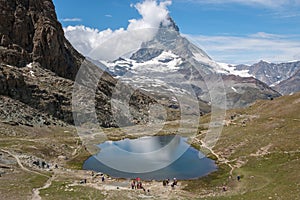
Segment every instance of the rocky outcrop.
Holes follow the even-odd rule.
[[[292,94],[300,91],[300,70],[299,70],[292,76],[286,80],[285,80],[281,82],[273,88],[276,90],[280,92],[281,94],[286,95]]]
[[[0,122],[11,125],[15,126],[19,125],[32,126],[50,126],[48,125],[55,126],[64,126],[67,124],[66,123],[50,115],[51,114],[44,113],[17,100],[10,98],[6,96],[0,96]]]
[[[67,123],[72,123],[71,98],[72,87],[74,83],[72,81],[58,76],[54,73],[49,70],[42,69],[39,64],[35,64],[30,67],[19,68],[13,66],[9,66],[1,64],[0,71],[0,95],[3,95],[22,103],[33,109],[52,117],[66,122]],[[16,112],[21,111],[17,109],[11,109]]]
[[[163,51],[164,50],[159,49],[143,48],[141,49],[140,49],[131,56],[130,59],[135,60],[139,63],[140,63],[151,60],[152,59],[160,55]]]
[[[252,77],[242,77],[231,75],[223,75],[222,77],[224,84],[226,92],[227,103],[227,107],[231,108],[244,107],[251,105],[254,102],[259,99],[272,99],[282,96],[278,92],[271,88],[266,84]]]
[[[0,27],[0,106],[3,110],[0,114],[0,122],[20,124],[33,126],[36,125],[43,125],[74,124],[74,119],[86,118],[78,123],[88,123],[89,115],[96,115],[98,124],[105,127],[118,126],[111,107],[111,97],[118,81],[105,72],[88,61],[85,61],[84,57],[77,52],[66,39],[61,25],[57,20],[57,18],[52,0],[13,0],[9,1],[0,1],[0,18],[1,22]],[[118,116],[126,121],[126,124],[147,122],[148,105],[155,102],[155,100],[142,92],[138,91],[133,94],[130,103],[131,113],[118,113]],[[92,79],[96,85],[95,98],[80,103],[95,105],[94,111],[80,110],[80,106],[76,111],[72,107],[72,98],[74,85],[78,84],[87,90],[91,89],[90,84]],[[81,66],[83,67],[88,75],[85,80],[74,82]],[[102,75],[99,80],[93,76],[98,70]],[[83,92],[80,97],[84,100],[88,96]],[[124,85],[126,93],[128,87]],[[12,112],[7,111],[8,107]]]
[[[74,80],[77,72],[84,57],[79,54],[64,37],[64,33],[61,24],[57,21],[57,17],[55,12],[55,8],[51,0],[16,0],[12,1],[1,1],[0,4],[1,9],[0,18],[0,43],[1,46],[0,51],[0,62],[3,63],[19,67],[23,67],[32,62],[36,62],[40,63],[42,67],[50,70],[60,76]]]

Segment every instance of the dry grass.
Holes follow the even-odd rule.
[[[232,179],[224,179],[224,173],[229,175],[229,170],[220,173],[209,175],[210,180],[203,184],[204,179],[196,181],[200,184],[205,186],[209,189],[219,188],[214,197],[205,197],[205,199],[300,199],[300,174],[298,170],[300,163],[300,120],[300,93],[291,96],[287,96],[279,98],[273,101],[260,101],[245,109],[230,110],[227,114],[227,120],[230,121],[229,126],[224,127],[221,137],[213,150],[223,158],[229,160],[235,168]],[[194,192],[199,190],[195,182],[189,183],[189,190]],[[230,189],[226,192],[221,192],[222,184],[226,184]],[[243,177],[241,182],[236,182],[235,177],[240,174]]]
[[[248,199],[300,199],[300,174],[298,170],[300,163],[300,114],[300,93],[290,96],[283,97],[270,101],[259,101],[248,108],[228,111],[226,119],[228,126],[224,127],[221,137],[213,150],[221,159],[226,160],[234,167],[232,177],[229,178],[230,167],[226,163],[219,161],[219,170],[201,179],[182,182],[186,186],[184,190],[174,191],[171,196],[166,195],[165,199],[171,198],[178,199]],[[60,166],[73,169],[79,169],[86,158],[90,156],[84,147],[74,128],[58,127],[51,127],[37,128],[18,126],[14,127],[6,124],[0,124],[0,148],[7,149],[19,155],[23,154],[36,156],[51,162],[58,162]],[[105,199],[131,199],[140,198],[139,194],[128,191],[124,193],[120,191],[104,191],[84,186],[75,186],[72,191],[65,190],[68,183],[78,182],[80,176],[73,177],[74,171],[67,172],[61,171],[57,176],[50,187],[41,191],[41,196],[45,199]],[[26,199],[32,195],[32,189],[43,186],[48,178],[39,175],[23,171],[16,165],[11,165],[11,169],[7,169],[5,174],[0,178],[0,194],[2,199]],[[119,139],[126,137],[139,137],[147,134],[133,135],[127,135],[116,129],[105,129],[106,138]],[[202,117],[197,139],[201,139],[204,135],[210,116]],[[176,131],[177,124],[171,123],[165,125],[166,135]],[[56,158],[63,154],[69,159],[65,161],[60,161]],[[195,147],[200,148],[200,141],[192,143]],[[228,186],[228,191],[222,192],[222,185]],[[242,177],[241,182],[236,181],[237,174]],[[154,199],[160,195],[153,193]],[[190,125],[186,124],[187,129]],[[102,140],[102,137],[96,139]],[[53,175],[52,171],[49,175]]]

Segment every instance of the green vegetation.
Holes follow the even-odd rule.
[[[227,180],[225,175],[230,176],[230,168],[225,168],[221,167],[219,171],[199,180],[189,182],[186,189],[194,193],[198,193],[201,199],[250,199],[300,199],[300,174],[298,170],[300,165],[300,139],[299,135],[300,127],[300,93],[294,95],[282,97],[272,101],[260,101],[248,108],[228,111],[227,118],[229,125],[224,127],[222,134],[218,142],[214,148],[214,152],[220,156],[221,160],[226,160],[234,167],[233,171],[232,178]],[[206,195],[206,190],[211,191],[215,190],[214,195]],[[221,187],[226,184],[228,191],[223,192]],[[241,182],[236,181],[237,174],[242,177]],[[210,116],[207,116],[202,119],[202,123],[206,122]]]
[[[100,199],[105,199],[105,196],[98,190],[90,187],[75,185],[77,186],[70,186],[71,182],[66,182],[56,181],[51,183],[53,184],[48,188],[40,191],[40,194],[43,199],[48,200],[66,199],[75,200],[84,200],[97,199],[102,200]]]
[[[228,183],[228,191],[224,192],[219,192],[219,195],[215,197],[207,197],[204,199],[216,199],[220,200],[231,199],[236,200],[245,199],[298,199],[300,198],[299,194],[300,194],[299,184],[300,177],[298,169],[300,163],[299,158],[299,153],[290,156],[281,154],[271,154],[262,158],[258,158],[254,157],[248,161],[246,165],[238,169],[234,173],[234,177],[239,174],[242,177],[240,182],[234,179]],[[215,182],[210,181],[208,185],[210,186]]]
[[[83,148],[80,148],[75,157],[74,157],[67,161],[66,166],[67,167],[71,169],[79,170],[82,169],[82,168],[84,161],[88,159],[91,155],[88,151]]]
[[[210,174],[199,179],[195,180],[186,181],[187,185],[188,185],[184,190],[195,193],[207,193],[207,191],[217,191],[219,187],[228,182],[228,177],[227,173],[230,169],[227,165],[223,164],[222,164],[218,166],[218,170]]]
[[[282,97],[271,101],[260,101],[247,108],[227,111],[226,122],[222,134],[212,151],[201,146],[201,142],[207,131],[207,124],[210,119],[209,115],[202,117],[196,137],[189,140],[192,146],[206,153],[208,157],[216,160],[219,170],[197,180],[184,181],[180,182],[184,187],[173,192],[163,194],[161,190],[161,183],[151,183],[158,191],[152,192],[155,198],[160,198],[162,194],[167,198],[222,200],[231,199],[235,200],[272,199],[300,199],[300,175],[299,171],[300,161],[300,122],[300,93],[294,95]],[[30,169],[23,157],[22,164],[31,171],[22,170],[17,162],[10,164],[10,169],[5,169],[5,173],[0,179],[0,193],[2,199],[19,199],[30,198],[34,188],[42,188],[50,179],[34,172],[40,172],[52,177],[50,186],[40,190],[40,196],[45,199],[136,199],[141,193],[127,191],[104,189],[103,185],[91,184],[78,185],[79,181],[87,177],[91,182],[91,175],[87,172],[80,170],[84,161],[92,154],[86,150],[87,145],[97,144],[108,139],[119,139],[140,137],[149,134],[141,127],[129,127],[131,135],[126,135],[119,129],[102,129],[91,144],[86,144],[81,141],[73,127],[36,127],[12,126],[0,123],[1,149],[8,150],[19,157],[23,155],[37,157],[53,163],[58,163],[62,169],[50,172],[41,171],[37,169]],[[173,134],[178,127],[177,122],[170,122],[164,126],[164,130],[159,133],[163,134]],[[189,124],[184,124],[187,134],[191,127]],[[57,159],[61,155],[66,156],[65,160]],[[241,176],[241,181],[237,181],[237,175]],[[223,186],[226,186],[227,191],[223,191]],[[14,158],[8,156],[7,159],[14,160]]]
[[[26,172],[25,172],[21,170],[15,170],[12,174],[8,175],[2,176],[0,180],[0,189],[1,199],[15,199],[13,200],[30,198],[32,195],[32,189],[35,188],[41,187],[46,182],[48,178],[44,176],[39,175]]]

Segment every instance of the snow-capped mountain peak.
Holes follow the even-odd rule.
[[[120,80],[136,88],[139,88],[152,94],[163,94],[171,97],[175,96],[186,101],[183,105],[192,113],[194,112],[196,107],[199,106],[198,101],[202,101],[201,105],[201,109],[207,111],[212,104],[222,107],[238,107],[247,105],[259,98],[266,98],[270,96],[275,97],[280,95],[261,82],[253,78],[248,69],[241,69],[236,66],[223,63],[219,63],[210,58],[202,49],[193,44],[179,33],[179,29],[172,19],[170,19],[170,24],[162,26],[157,32],[156,36],[150,41],[143,43],[139,49],[127,58],[120,58],[111,62],[101,62],[107,67],[109,72]],[[229,95],[225,103],[223,99],[226,91]],[[191,108],[190,103],[195,102],[195,108]],[[211,100],[211,94],[217,95]],[[250,94],[244,91],[251,91]],[[206,102],[213,102],[211,105]]]
[[[129,59],[123,58],[119,58],[119,59],[112,62],[110,62],[100,61],[105,65],[106,65],[111,72],[116,76],[124,76],[126,72],[127,73],[134,74],[138,74],[144,72],[150,72],[154,73],[155,72],[159,73],[164,72],[173,72],[179,69],[180,65],[183,61],[183,59],[169,51],[161,51],[161,52],[158,56],[149,58],[144,58],[145,61],[142,62],[138,57],[132,57]],[[132,59],[135,58],[137,59]]]

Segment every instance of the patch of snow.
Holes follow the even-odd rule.
[[[282,80],[278,81],[270,85],[270,87],[273,87],[277,85],[283,81],[280,81]]]
[[[209,58],[210,57],[207,57],[200,53],[193,53],[194,56],[193,56],[195,60],[205,64],[207,64],[213,67],[214,68],[218,68],[217,63]]]
[[[249,74],[249,70],[237,70],[235,66],[228,64],[214,61],[207,57],[203,57],[203,55],[201,54],[194,54],[194,57],[197,61],[205,63],[211,66],[216,73],[227,74],[227,75],[230,74],[242,77],[253,77],[253,75]]]
[[[200,53],[193,53],[195,59],[200,62],[208,63],[215,62],[212,60],[208,57]]]
[[[34,73],[31,69],[29,72],[32,77],[35,77]]]
[[[231,87],[232,90],[237,93],[237,89],[233,87]]]
[[[102,60],[99,60],[99,62],[107,67],[111,65],[112,63]]]
[[[292,60],[290,61],[286,62],[289,63],[299,62],[299,60]]]
[[[10,68],[13,68],[13,66],[6,64],[4,65]]]
[[[219,68],[217,70],[219,73],[230,74],[242,77],[252,77],[254,76],[249,73],[249,70],[237,70],[235,66],[229,64],[223,63],[218,62],[218,64],[217,62]]]
[[[132,68],[139,71],[145,71],[160,72],[164,72],[175,71],[179,69],[179,65],[182,63],[182,59],[174,54],[173,53],[164,51],[164,52],[157,57],[156,57],[151,60],[141,63],[137,63],[136,61],[132,60],[133,67]],[[171,60],[167,62],[166,63],[162,62],[161,61],[163,60]]]
[[[175,102],[179,101],[174,97],[172,97],[171,101]]]
[[[169,51],[164,51],[158,56],[148,61],[147,61],[140,63],[133,60],[126,58],[121,59],[123,60],[118,60],[114,62],[99,61],[101,62],[105,65],[113,72],[115,72],[115,68],[117,65],[121,67],[124,67],[124,69],[132,69],[131,73],[135,73],[138,74],[138,72],[171,72],[175,71],[179,69],[179,65],[183,62],[181,58],[178,56],[174,54]]]
[[[26,65],[26,67],[31,68],[33,67],[33,63],[30,63]]]

